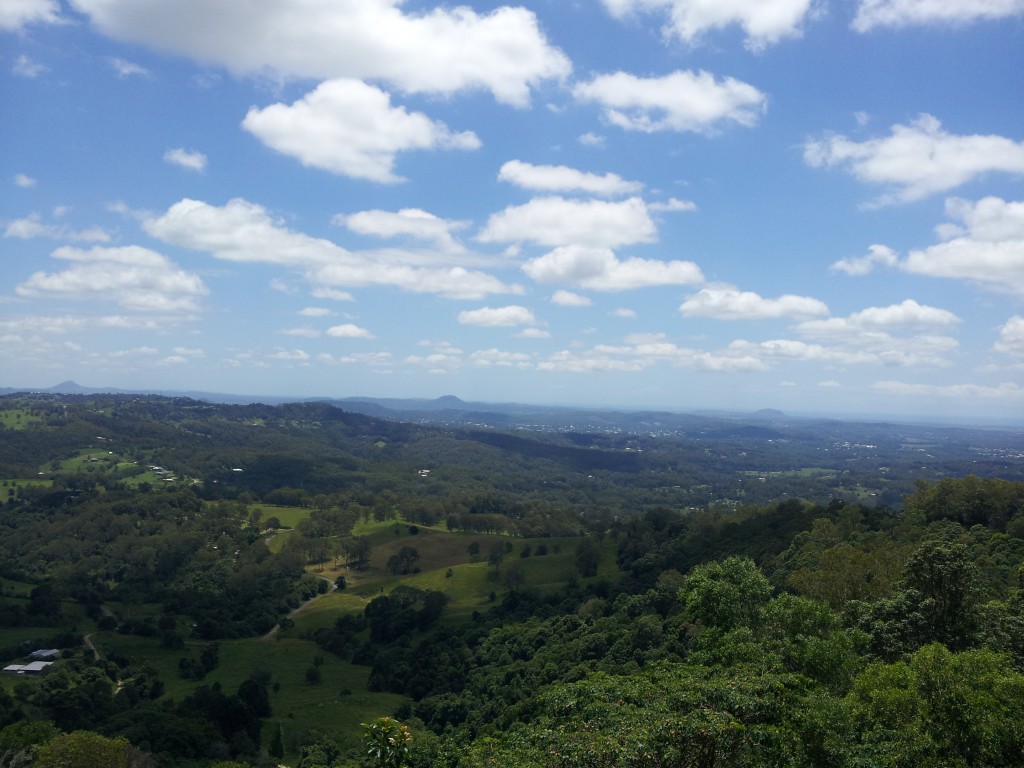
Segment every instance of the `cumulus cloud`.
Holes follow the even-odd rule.
[[[300,315],[304,317],[327,317],[333,314],[331,309],[320,307],[306,307],[299,312]]]
[[[346,176],[384,183],[394,183],[404,180],[393,172],[397,153],[410,150],[443,149],[473,150],[480,147],[480,141],[473,132],[453,133],[443,123],[432,120],[422,113],[410,113],[402,107],[392,107],[389,95],[381,89],[357,80],[338,79],[322,83],[312,92],[290,105],[279,103],[263,108],[251,108],[242,123],[243,127],[272,149],[297,159],[304,165]]]
[[[703,282],[703,275],[697,265],[688,261],[664,261],[637,258],[619,259],[611,249],[581,246],[562,246],[523,265],[523,271],[537,282],[572,285],[587,289],[601,291],[619,291],[666,285],[691,285]]]
[[[513,334],[516,338],[539,339],[551,338],[551,334],[547,331],[536,327],[527,327]]]
[[[38,23],[58,23],[62,20],[59,14],[60,6],[57,0],[7,0],[0,5],[0,30],[11,31],[18,31],[29,24]]]
[[[391,238],[404,235],[420,240],[434,243],[437,247],[451,251],[463,250],[463,246],[455,240],[452,233],[467,226],[468,222],[446,220],[420,209],[403,209],[396,212],[377,210],[362,211],[352,214],[339,214],[332,219],[333,223],[342,225],[359,234],[387,238]]]
[[[819,320],[811,320],[800,323],[797,328],[806,335],[831,337],[855,335],[867,330],[915,327],[949,328],[958,325],[961,321],[955,314],[943,309],[920,304],[912,299],[906,299],[902,303],[883,307],[872,307],[853,313],[846,317],[836,317]]]
[[[961,24],[981,20],[990,20],[1024,15],[1024,0],[861,0],[852,27],[859,32],[866,32],[878,27],[902,27],[914,25],[941,24]]]
[[[373,339],[374,337],[372,333],[366,329],[350,323],[329,327],[326,332],[328,336],[339,338],[348,338]]]
[[[750,355],[736,353],[730,350],[710,352],[681,347],[671,341],[663,334],[632,334],[627,336],[622,344],[600,344],[588,349],[562,350],[537,363],[537,370],[552,372],[569,372],[583,374],[609,372],[640,372],[655,366],[665,364],[698,371],[717,373],[737,373],[767,370],[769,366],[762,360]]]
[[[674,197],[665,202],[657,202],[649,204],[649,209],[658,212],[691,212],[697,210],[697,206],[694,202],[681,200]]]
[[[173,148],[166,152],[163,159],[168,163],[192,171],[201,172],[205,170],[207,165],[207,156],[201,152],[189,150],[182,148]]]
[[[138,246],[128,246],[117,248],[94,247],[88,251],[64,246],[53,252],[55,258],[72,262],[72,267],[53,273],[36,272],[16,288],[17,295],[32,298],[67,298],[112,301],[129,310],[164,312],[193,312],[199,309],[199,298],[208,292],[198,275],[183,270],[161,254]]]
[[[483,242],[532,242],[542,245],[576,245],[611,248],[623,245],[656,241],[656,229],[642,198],[634,197],[622,201],[576,200],[553,196],[534,199],[523,205],[513,206],[490,216],[478,239]]]
[[[756,124],[765,108],[767,97],[753,86],[730,77],[719,80],[708,72],[678,71],[662,77],[644,78],[621,72],[597,76],[593,80],[574,86],[573,93],[578,100],[597,103],[603,107],[605,119],[610,123],[626,130],[646,132],[669,131],[709,133],[725,121],[747,126]]]
[[[665,11],[669,16],[664,32],[687,43],[694,43],[706,32],[735,24],[740,26],[746,34],[745,44],[748,49],[759,50],[784,38],[800,36],[803,21],[813,9],[812,0],[732,0],[726,3],[719,0],[603,0],[604,5],[612,15],[618,18],[643,11]]]
[[[575,191],[604,196],[636,193],[644,187],[640,182],[625,180],[615,173],[606,173],[602,175],[584,172],[566,166],[536,165],[516,160],[512,160],[503,164],[499,172],[498,179],[512,183],[522,188],[545,192],[560,192]]]
[[[910,273],[965,280],[978,284],[990,290],[1024,295],[1024,202],[1008,202],[998,197],[986,197],[974,203],[956,198],[947,201],[946,212],[955,222],[939,228],[938,232],[944,241],[926,248],[911,251],[900,264],[901,269]]]
[[[4,237],[10,237],[27,240],[43,237],[53,239],[89,242],[107,242],[110,238],[109,233],[98,227],[94,227],[84,230],[73,230],[63,224],[46,224],[38,214],[34,213],[24,218],[14,220],[8,223],[4,231]]]
[[[898,304],[882,307],[870,307],[847,316],[804,321],[797,324],[796,330],[803,336],[833,345],[830,351],[862,356],[848,362],[864,362],[895,366],[942,367],[950,365],[949,355],[960,346],[956,339],[943,333],[957,327],[961,321],[956,315],[946,310],[921,304],[909,299]]]
[[[1024,357],[1024,317],[1016,315],[1008,320],[1000,330],[1000,339],[994,346],[995,350],[1010,355]]]
[[[839,260],[830,266],[832,270],[842,272],[851,276],[863,276],[872,272],[876,266],[896,267],[899,261],[898,254],[890,248],[883,245],[875,244],[870,246],[866,255]]]
[[[517,305],[511,305],[503,307],[484,307],[474,310],[460,312],[458,316],[458,322],[462,324],[492,327],[505,326],[532,325],[537,322],[533,314],[528,308]]]
[[[492,348],[485,350],[479,350],[470,354],[469,361],[472,365],[483,367],[514,367],[523,369],[532,367],[532,360],[529,354],[517,353]]]
[[[591,306],[592,300],[588,297],[584,296],[565,290],[558,290],[552,295],[551,299],[552,303],[562,306],[571,307],[576,307]]]
[[[405,92],[449,94],[468,89],[490,90],[499,101],[520,106],[528,103],[531,88],[546,80],[567,78],[572,68],[567,56],[547,42],[534,13],[522,7],[501,6],[483,15],[465,5],[403,12],[401,0],[293,0],[257,4],[211,3],[206,0],[71,0],[76,10],[87,15],[95,27],[108,36],[184,55],[203,63],[224,65],[234,73],[308,79],[352,79],[384,81]],[[56,13],[57,3],[37,0],[33,3]]]
[[[34,178],[22,173],[19,173],[14,176],[14,182],[16,186],[23,188],[34,188],[37,184],[37,180]]]
[[[786,317],[810,317],[829,315],[828,307],[821,301],[810,297],[791,295],[784,295],[775,299],[766,299],[753,292],[728,289],[705,288],[688,298],[678,309],[686,317],[708,317],[733,320],[768,319]]]
[[[422,367],[430,373],[437,374],[443,374],[452,372],[460,368],[464,363],[464,356],[462,350],[445,341],[437,342],[423,341],[419,345],[430,348],[429,353],[424,355],[411,355],[403,359],[403,363]]]
[[[350,294],[338,289],[378,285],[391,285],[411,292],[432,293],[451,298],[478,299],[492,293],[517,293],[521,288],[506,285],[491,275],[459,266],[410,264],[399,251],[369,256],[351,252],[329,241],[290,230],[277,221],[260,205],[236,198],[220,208],[197,200],[185,199],[174,204],[164,215],[144,221],[146,231],[164,242],[212,254],[217,258],[233,262],[274,264],[300,273],[312,284],[314,297],[323,298],[350,299]]]
[[[637,319],[637,314],[634,310],[627,308],[617,308],[611,312],[612,316],[623,319]]]
[[[954,135],[943,130],[940,121],[925,113],[908,125],[894,125],[891,136],[857,142],[839,134],[804,144],[804,161],[812,167],[839,167],[848,170],[858,181],[893,188],[873,202],[878,205],[910,202],[953,189],[991,171],[1024,175],[1024,143],[994,135]]]

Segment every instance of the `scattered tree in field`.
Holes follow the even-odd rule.
[[[408,546],[403,546],[398,552],[389,558],[387,566],[390,571],[395,575],[402,574],[408,574],[411,570],[413,565],[420,557],[419,553],[414,547]]]

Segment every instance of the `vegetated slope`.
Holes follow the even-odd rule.
[[[720,488],[830,488],[824,481],[850,482],[849,476],[807,461],[808,445],[794,457],[758,439],[698,442],[625,435],[532,435],[449,430],[382,422],[322,405],[218,406],[185,399],[92,397],[12,400],[3,405],[30,414],[0,436],[22,441],[38,464],[10,463],[0,542],[4,649],[14,654],[25,637],[71,646],[86,628],[99,648],[118,649],[107,662],[80,655],[0,701],[0,726],[41,715],[67,731],[83,728],[130,739],[171,766],[225,758],[257,764],[279,733],[284,760],[335,753],[324,765],[347,765],[344,751],[331,753],[329,738],[355,743],[358,719],[340,723],[328,713],[406,697],[396,714],[416,725],[415,765],[676,765],[720,755],[731,765],[823,765],[1013,765],[1020,751],[1019,721],[1024,618],[1020,576],[1024,555],[1024,486],[996,477],[971,477],[919,483],[902,510],[842,500],[693,505],[684,502],[697,484]],[[878,446],[853,443],[829,450],[868,467]],[[283,534],[265,525],[284,501],[295,528]],[[322,689],[323,681],[364,680],[373,693],[351,689]],[[289,624],[281,618],[303,600],[325,594]],[[349,577],[348,591],[328,594],[325,578]],[[256,653],[246,643],[279,644],[288,654]],[[283,625],[272,641],[256,638],[276,621]],[[254,668],[223,662],[227,648]],[[905,702],[896,713],[883,702]]]

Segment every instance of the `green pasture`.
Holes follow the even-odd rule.
[[[38,487],[48,487],[52,486],[52,479],[44,478],[21,479],[9,478],[0,480],[0,502],[4,501],[8,495],[16,495],[19,488]],[[10,494],[11,490],[15,494]]]
[[[281,723],[287,745],[289,733],[300,735],[322,734],[330,737],[347,749],[359,745],[358,724],[392,712],[405,698],[394,694],[368,692],[366,688],[370,668],[353,665],[321,650],[312,642],[277,634],[271,637],[218,641],[219,665],[201,681],[183,680],[178,673],[178,660],[184,656],[198,657],[208,642],[189,641],[183,650],[163,649],[155,639],[121,635],[114,631],[93,634],[93,641],[104,655],[115,653],[127,656],[134,666],[150,665],[165,684],[165,697],[179,702],[200,686],[219,683],[226,692],[232,692],[256,670],[270,674],[272,714],[264,726],[264,739],[268,744],[277,722]],[[319,658],[321,681],[315,685],[306,681],[306,672]]]
[[[6,409],[0,411],[0,423],[4,428],[13,429],[23,429],[33,424],[42,423],[42,418],[34,415],[26,409]]]
[[[261,524],[265,524],[266,520],[272,517],[277,517],[283,528],[295,528],[301,520],[308,518],[314,509],[307,507],[290,507],[259,503],[248,504],[249,512],[259,511]]]

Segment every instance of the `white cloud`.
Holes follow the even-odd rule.
[[[551,334],[547,331],[536,327],[527,327],[513,334],[516,338],[541,339],[551,338]]]
[[[697,210],[697,206],[694,202],[681,200],[674,197],[665,202],[655,202],[648,205],[649,209],[658,212],[691,212]]]
[[[175,204],[162,216],[145,220],[144,227],[151,235],[171,244],[211,253],[217,258],[233,262],[273,264],[299,272],[312,284],[314,297],[348,300],[352,297],[341,289],[374,285],[392,285],[411,292],[437,294],[445,297],[476,300],[493,293],[519,293],[521,288],[506,285],[491,275],[457,266],[409,264],[398,251],[368,256],[348,251],[329,241],[289,230],[276,221],[259,205],[240,199],[235,199],[220,208],[201,201],[185,199]]]
[[[662,77],[642,78],[623,72],[598,76],[589,82],[577,84],[572,91],[577,99],[599,103],[604,109],[605,120],[623,129],[647,132],[671,130],[708,133],[725,121],[751,126],[757,123],[766,106],[767,97],[751,85],[732,78],[718,80],[708,72],[677,71]]]
[[[464,364],[464,358],[462,350],[455,347],[449,343],[444,341],[436,343],[426,342],[420,342],[421,346],[430,347],[432,351],[426,355],[414,355],[404,358],[403,363],[423,367],[430,373],[440,374],[453,372]]]
[[[343,225],[352,231],[360,234],[388,238],[405,235],[421,240],[432,242],[442,249],[452,251],[462,250],[463,246],[455,240],[452,233],[468,226],[467,222],[445,220],[423,210],[410,208],[394,212],[379,210],[369,210],[347,215],[339,214],[332,219],[332,223]]]
[[[278,103],[262,109],[251,107],[241,125],[274,150],[297,159],[304,165],[351,177],[386,183],[402,181],[393,171],[397,152],[418,149],[478,149],[481,143],[473,132],[452,133],[443,123],[434,121],[421,113],[409,113],[402,107],[391,107],[389,94],[379,88],[356,80],[338,79],[322,83],[313,91],[291,105]]]
[[[639,192],[644,186],[638,182],[625,180],[617,174],[609,173],[602,175],[584,172],[565,166],[535,165],[517,160],[512,160],[503,164],[499,172],[498,179],[512,183],[522,188],[546,192],[556,192],[577,191],[604,196],[611,196]]]
[[[703,282],[703,276],[698,266],[688,261],[664,261],[636,258],[620,260],[611,249],[579,246],[562,246],[523,265],[523,271],[537,282],[574,285],[587,289],[602,291],[619,291],[666,285],[691,285]]]
[[[843,364],[844,365],[874,363],[880,363],[878,356],[866,351],[839,347],[827,347],[820,344],[812,344],[792,339],[772,339],[767,341],[755,342],[737,340],[730,343],[725,351],[731,355],[764,361],[796,361]]]
[[[145,346],[123,350],[119,350],[111,353],[110,357],[114,358],[135,357],[150,357],[159,353],[159,350],[153,347]]]
[[[1004,400],[1013,402],[1024,401],[1024,388],[1016,383],[1003,383],[997,386],[988,386],[973,384],[945,385],[935,385],[894,381],[877,381],[871,387],[877,391],[914,397],[927,397],[962,400],[976,398],[992,400]]]
[[[312,359],[312,356],[304,350],[298,349],[287,350],[289,349],[278,348],[273,352],[266,355],[268,359],[279,361],[306,363]]]
[[[14,176],[14,182],[16,186],[23,188],[34,188],[37,184],[37,180],[34,178],[22,173],[19,173]]]
[[[481,242],[530,242],[552,246],[568,244],[610,248],[623,245],[656,241],[656,229],[643,200],[639,196],[616,202],[596,200],[579,201],[553,196],[536,198],[521,206],[511,206],[491,216],[478,238]]]
[[[586,132],[578,137],[578,141],[585,146],[594,147],[603,147],[606,142],[606,138],[592,132]]]
[[[939,234],[947,240],[924,249],[911,251],[899,266],[902,270],[916,274],[967,280],[994,291],[1024,295],[1024,202],[1008,202],[996,197],[986,197],[974,203],[956,198],[947,200],[946,209],[948,216],[962,223],[939,227]]]
[[[859,32],[866,32],[877,27],[899,27],[930,24],[961,24],[979,20],[989,20],[1024,15],[1024,0],[861,0],[852,27]]]
[[[15,75],[31,79],[36,78],[48,70],[46,66],[34,61],[26,55],[22,54],[17,58],[11,70]]]
[[[284,335],[307,338],[317,338],[320,336],[320,332],[315,329],[307,327],[299,327],[295,328],[285,329],[279,332]]]
[[[890,137],[856,142],[839,135],[805,143],[803,160],[812,167],[844,167],[859,181],[895,188],[874,200],[879,205],[910,202],[953,189],[991,171],[1024,175],[1024,143],[994,135],[954,135],[943,130],[939,120],[925,113],[908,125],[894,125]]]
[[[9,222],[5,228],[4,237],[10,237],[27,240],[41,237],[86,242],[106,242],[110,240],[110,235],[99,227],[94,227],[79,231],[72,230],[64,225],[45,224],[38,214],[33,213],[26,217]]]
[[[327,317],[333,314],[331,309],[319,307],[306,307],[299,312],[300,315],[304,317]]]
[[[372,333],[366,329],[350,323],[329,327],[326,332],[328,336],[339,338],[350,338],[373,339],[374,337]]]
[[[960,319],[953,313],[943,309],[920,304],[912,299],[906,299],[902,303],[883,307],[871,307],[851,314],[847,319],[851,325],[862,328],[882,327],[887,328],[913,326],[948,327],[960,324]]]
[[[489,307],[459,312],[458,322],[462,324],[492,327],[502,326],[506,327],[522,325],[532,325],[537,322],[533,314],[528,308],[517,305],[493,308]]]
[[[87,251],[69,247],[58,248],[52,255],[56,258],[72,262],[72,267],[56,273],[36,272],[15,289],[18,295],[31,298],[67,298],[112,301],[130,310],[160,312],[193,312],[199,309],[198,299],[207,293],[206,286],[197,275],[181,269],[161,254],[138,246],[116,248],[95,247]]]
[[[912,299],[906,299],[902,303],[883,307],[872,307],[853,313],[846,317],[833,317],[825,319],[804,321],[796,327],[804,335],[822,338],[840,338],[854,336],[863,336],[865,332],[901,328],[948,328],[957,326],[961,321],[955,314],[943,309],[920,304]]]
[[[612,316],[623,319],[637,319],[637,314],[634,310],[627,308],[617,308],[611,312]]]
[[[995,350],[1010,355],[1024,357],[1024,317],[1017,314],[1008,320],[1000,330],[1000,339],[994,346]]]
[[[354,299],[351,293],[334,289],[322,287],[312,289],[311,294],[314,298],[327,299],[337,301],[353,301]]]
[[[642,11],[666,10],[670,18],[664,29],[665,34],[674,36],[687,43],[694,43],[706,32],[736,24],[742,27],[747,36],[745,44],[748,49],[759,50],[784,38],[800,36],[802,23],[812,10],[812,0],[694,0],[602,0],[605,6],[613,16],[618,17]]]
[[[17,31],[31,23],[57,23],[61,21],[59,3],[55,0],[5,0],[0,6],[0,30]]]
[[[767,370],[769,366],[757,357],[728,350],[717,352],[708,352],[680,347],[670,341],[662,334],[631,334],[622,345],[599,344],[590,349],[562,350],[537,363],[537,370],[580,373],[619,372],[640,372],[661,364],[667,364],[693,370],[716,373],[736,373]]]
[[[469,360],[471,364],[483,367],[505,367],[528,368],[532,367],[531,356],[523,353],[515,353],[492,348],[485,350],[478,350],[470,355]]]
[[[87,15],[99,30],[112,37],[182,54],[204,63],[222,64],[235,73],[321,80],[343,78],[384,81],[405,92],[448,94],[463,90],[487,89],[506,104],[526,105],[532,88],[549,79],[564,79],[572,69],[566,56],[547,42],[532,10],[503,6],[481,15],[465,5],[403,12],[401,0],[283,0],[271,3],[211,3],[205,0],[72,0],[75,9]]]
[[[830,266],[831,270],[843,272],[851,276],[862,276],[871,273],[876,265],[895,267],[899,261],[898,254],[890,248],[883,245],[876,244],[869,246],[868,253],[864,256],[841,259]]]
[[[562,306],[571,307],[576,307],[591,306],[592,300],[588,297],[584,296],[565,290],[558,290],[552,295],[551,299],[552,303]]]
[[[31,342],[44,336],[77,333],[87,333],[110,330],[120,331],[131,330],[154,331],[166,330],[167,325],[173,322],[173,318],[166,317],[158,321],[150,317],[110,315],[95,317],[80,315],[34,315],[5,320],[0,319],[0,333],[10,342]]]
[[[765,319],[788,317],[812,317],[829,315],[828,307],[821,301],[810,297],[791,295],[784,295],[775,299],[766,299],[754,292],[723,289],[705,288],[687,299],[678,309],[682,314],[689,317],[709,317],[736,320]]]
[[[123,78],[135,76],[148,77],[151,75],[150,71],[144,67],[133,62],[121,58],[113,57],[108,60],[114,69],[119,78]]]
[[[959,347],[956,339],[936,332],[955,328],[962,321],[950,311],[921,304],[913,300],[906,300],[898,304],[882,307],[870,307],[847,316],[805,321],[795,327],[801,335],[833,344],[829,352],[854,356],[846,362],[862,362],[905,367],[942,367],[950,365],[949,355]]]
[[[166,162],[192,171],[201,172],[205,170],[207,165],[207,156],[201,152],[188,150],[181,148],[168,149],[163,158]]]
[[[178,346],[173,349],[174,354],[185,357],[198,358],[205,357],[205,353],[202,349],[194,348],[189,348]]]

